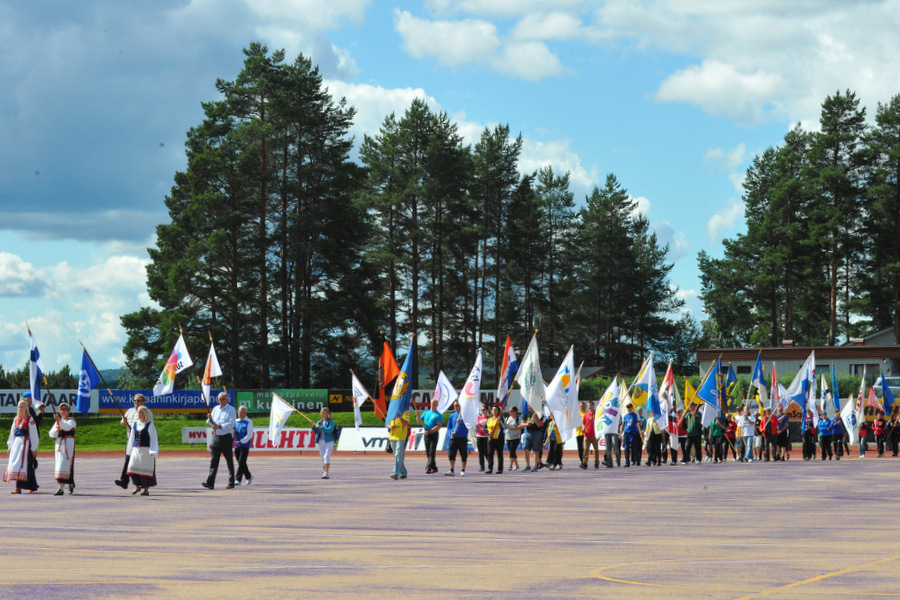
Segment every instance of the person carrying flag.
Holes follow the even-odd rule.
[[[807,461],[810,460],[814,460],[816,455],[816,445],[817,429],[813,419],[813,415],[811,410],[807,410],[805,418],[805,429],[803,433],[803,444],[802,448],[803,452],[803,459]]]
[[[876,409],[875,418],[872,423],[873,433],[874,433],[877,450],[877,457],[883,456],[885,447],[885,438],[886,424],[883,411]]]
[[[517,452],[522,436],[522,430],[526,427],[519,414],[519,410],[515,405],[509,408],[509,415],[506,421],[506,442],[509,453],[509,470],[514,471],[519,469],[517,457]]]
[[[503,449],[505,439],[504,432],[504,422],[502,416],[502,411],[499,405],[494,405],[491,410],[491,416],[487,419],[486,426],[488,437],[488,453],[487,460],[488,468],[487,472],[491,474],[494,464],[494,457],[496,453],[498,467],[496,473],[502,475],[504,462]]]
[[[407,410],[404,414],[397,416],[390,421],[387,426],[390,441],[394,456],[394,467],[390,478],[395,480],[400,479],[406,479],[408,474],[405,465],[405,457],[406,443],[409,436],[410,429],[409,418],[409,413]]]
[[[225,457],[229,473],[228,483],[225,489],[233,489],[235,485],[235,472],[233,458],[233,440],[235,428],[236,416],[235,410],[229,403],[229,395],[225,392],[221,392],[218,396],[219,405],[214,407],[206,423],[213,428],[213,437],[209,447],[211,459],[208,478],[200,484],[210,490],[214,489],[217,472],[221,456]]]
[[[694,459],[699,465],[702,461],[701,441],[703,432],[702,418],[697,409],[699,405],[692,403],[688,412],[683,415],[679,421],[679,426],[683,426],[686,432],[687,440],[685,453],[682,461],[688,463],[692,460],[691,457],[692,448],[694,451]]]
[[[453,406],[454,412],[449,416],[447,427],[450,438],[449,445],[449,461],[450,467],[449,471],[445,472],[445,476],[454,476],[455,463],[457,454],[459,454],[461,459],[461,470],[460,475],[465,477],[465,472],[468,453],[468,429],[461,414],[461,408],[458,401],[454,401]]]
[[[70,407],[68,403],[64,402],[59,404],[58,411],[54,413],[55,423],[48,433],[51,438],[56,439],[55,446],[55,467],[54,476],[59,486],[55,495],[64,495],[64,486],[68,485],[69,495],[73,493],[75,488],[74,477],[74,458],[75,442],[74,438],[76,426],[75,420],[70,417]]]
[[[443,417],[441,413],[437,412],[439,400],[432,400],[429,410],[425,411],[420,415],[417,411],[416,416],[418,424],[424,428],[424,441],[426,460],[426,474],[437,473],[439,469],[436,464],[436,454],[439,435],[439,431],[443,425]]]
[[[828,460],[832,460],[833,454],[831,440],[831,421],[824,412],[821,411],[818,424],[819,442],[821,453],[821,460],[825,461],[827,455]]]
[[[594,457],[594,468],[599,470],[599,442],[596,432],[595,419],[596,415],[594,402],[590,400],[587,404],[587,409],[582,417],[584,440],[584,450],[581,465],[581,469],[587,469],[587,465],[591,449],[593,449]]]
[[[640,466],[642,446],[641,445],[641,434],[639,426],[639,419],[637,413],[635,413],[633,404],[630,403],[625,405],[626,413],[622,418],[621,431],[621,435],[623,442],[625,457],[625,468],[629,467],[633,463]]]
[[[138,412],[141,407],[146,407],[146,397],[141,393],[136,393],[133,399],[134,407],[128,409],[124,414],[119,424],[124,427],[130,432],[138,420]],[[128,470],[131,457],[130,449],[127,448],[124,463],[120,478],[114,481],[115,484],[124,489],[128,489],[129,483]],[[149,423],[153,423],[152,413],[147,408],[149,415]]]
[[[3,482],[16,481],[16,486],[10,493],[20,495],[23,489],[33,492],[38,489],[35,473],[35,453],[39,443],[39,437],[36,425],[28,410],[29,400],[23,399],[17,403],[17,415],[12,421],[10,433],[7,443],[8,447],[8,464],[2,478]]]
[[[247,466],[247,460],[252,443],[254,432],[254,426],[252,421],[248,416],[248,410],[246,406],[241,406],[237,412],[237,419],[235,423],[234,455],[238,463],[235,485],[241,485],[242,478],[246,478],[247,484],[252,484],[253,478]]]

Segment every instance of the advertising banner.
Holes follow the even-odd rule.
[[[46,390],[42,389],[42,401],[47,407],[47,414],[61,402],[65,402],[71,405],[74,413],[75,406],[78,396],[78,390]],[[24,389],[12,390],[8,389],[6,390],[0,390],[0,413],[10,413],[15,414],[17,410],[17,404],[21,399],[21,394],[30,390]]]
[[[301,389],[285,390],[267,390],[239,391],[236,396],[237,406],[245,405],[250,413],[268,413],[271,409],[272,393],[276,393],[283,399],[302,412],[310,412],[317,411],[324,407],[329,406],[329,394],[327,389]],[[336,411],[341,409],[331,407]]]
[[[100,413],[118,413],[119,409],[116,405],[116,400],[123,411],[133,407],[133,398],[135,394],[142,393],[147,399],[147,406],[153,413],[206,413],[207,411],[201,390],[177,390],[172,393],[159,396],[152,396],[151,390],[127,390],[115,389],[111,390],[115,398],[115,402],[106,389],[97,390]],[[234,405],[235,395],[234,391],[229,391],[229,404]],[[218,395],[218,391],[214,391],[214,395]]]

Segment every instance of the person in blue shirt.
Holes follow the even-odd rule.
[[[320,412],[320,420],[311,428],[316,436],[315,441],[323,463],[323,470],[322,479],[329,479],[330,459],[334,446],[334,440],[335,424],[331,417],[331,412],[329,408],[323,407]]]
[[[426,459],[426,474],[430,474],[439,472],[436,463],[436,454],[440,428],[443,426],[443,417],[441,413],[437,412],[438,400],[432,400],[430,410],[424,412],[420,415],[416,414],[417,421],[424,429],[424,440]]]
[[[248,417],[248,410],[246,406],[241,406],[237,412],[237,420],[235,424],[234,455],[238,464],[235,485],[241,485],[241,480],[245,477],[248,485],[252,483],[253,478],[247,466],[247,460],[254,433],[254,428],[253,423]]]
[[[831,437],[834,456],[835,454],[835,460],[839,460],[843,455],[843,447],[844,429],[842,421],[839,415],[836,415],[830,420],[831,424]]]
[[[633,463],[636,465],[640,465],[642,447],[638,415],[635,413],[633,404],[630,403],[626,405],[626,413],[623,417],[622,422],[622,438],[625,451],[625,468],[629,467]]]
[[[461,409],[458,402],[454,402],[453,406],[454,412],[449,416],[447,427],[448,431],[447,435],[450,437],[449,448],[449,458],[450,470],[444,473],[447,476],[455,476],[455,460],[458,453],[461,458],[461,470],[460,475],[465,476],[465,472],[468,453],[468,429],[460,413]]]
[[[833,455],[832,451],[831,436],[831,420],[827,418],[826,414],[822,412],[818,423],[819,441],[821,452],[821,460],[826,460],[826,456],[830,461]]]

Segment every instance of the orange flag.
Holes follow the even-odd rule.
[[[374,403],[376,416],[380,418],[384,419],[386,414],[386,389],[390,383],[399,375],[400,371],[393,354],[386,340],[383,344],[383,350],[379,359],[378,372],[378,382],[379,392],[378,397],[373,399]]]

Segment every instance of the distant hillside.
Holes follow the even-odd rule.
[[[101,369],[100,373],[107,383],[113,388],[117,388],[118,386],[117,382],[120,377],[126,374],[126,370],[122,368],[116,369]]]

